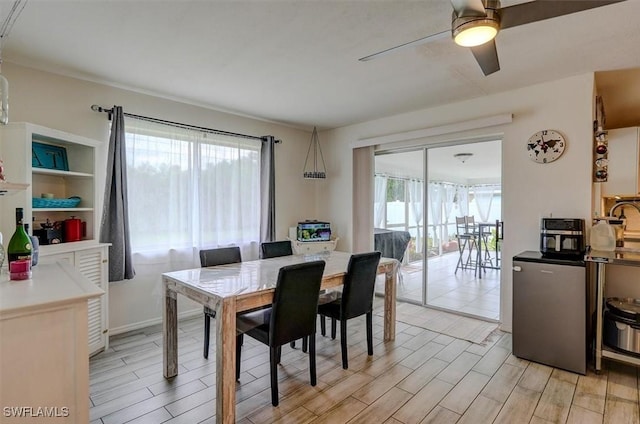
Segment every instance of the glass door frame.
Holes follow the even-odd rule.
[[[422,250],[424,254],[422,258],[422,284],[420,300],[415,297],[413,298],[398,296],[399,300],[431,308],[468,316],[478,317],[482,319],[487,319],[487,318],[449,308],[434,305],[428,303],[429,291],[429,257],[428,253],[429,245],[429,222],[432,215],[430,206],[429,185],[429,152],[436,148],[462,146],[491,141],[498,141],[501,147],[503,141],[502,136],[495,136],[493,137],[481,137],[470,140],[449,141],[445,142],[426,144],[404,148],[377,150],[374,156],[400,153],[415,152],[421,151],[422,155],[422,170],[423,188],[422,192],[423,204],[423,212],[422,225],[417,224],[417,230],[422,229]],[[451,224],[448,223],[444,224],[440,223],[438,227],[434,226],[434,234],[438,233],[439,237],[437,245],[438,253],[443,254],[442,240],[444,235],[449,233],[448,228]],[[405,217],[407,230],[410,228],[408,207]],[[377,165],[374,170],[377,173]],[[502,210],[500,210],[500,216],[502,216]],[[407,189],[405,186],[405,194]]]

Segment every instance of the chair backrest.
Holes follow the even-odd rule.
[[[278,278],[273,300],[270,322],[270,332],[269,346],[276,347],[315,333],[319,293],[326,261],[321,260],[291,265],[283,267],[279,270]]]
[[[200,251],[200,257],[201,267],[206,267],[226,264],[237,263],[241,262],[241,255],[240,248],[236,246],[228,247],[209,249]]]
[[[468,233],[467,228],[467,222],[466,217],[459,217],[455,216],[456,224],[456,232],[458,236],[460,236]]]
[[[292,255],[293,253],[291,243],[288,239],[284,241],[266,242],[261,243],[261,256],[263,259],[284,256]]]
[[[357,254],[352,255],[349,262],[347,272],[344,278],[343,288],[341,300],[341,314],[345,320],[362,315],[372,310],[373,306],[373,299],[378,266],[381,256],[381,252],[373,252]]]

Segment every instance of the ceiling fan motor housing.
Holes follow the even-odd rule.
[[[452,14],[452,35],[454,39],[460,33],[471,26],[483,25],[493,27],[499,32],[500,26],[500,15],[499,11],[500,7],[500,0],[484,0],[485,9],[485,13],[481,14],[471,11],[468,13],[463,12],[459,17],[455,10]]]

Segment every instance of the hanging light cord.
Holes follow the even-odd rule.
[[[26,5],[27,0],[15,0],[6,18],[2,23],[0,27],[0,66],[2,62],[2,49],[5,41],[13,27],[16,21]]]
[[[326,178],[326,167],[320,144],[316,127],[314,127],[312,135],[304,165],[303,172],[304,178],[315,179],[322,179]],[[309,160],[309,156],[313,148],[313,171],[307,171],[307,164]],[[322,170],[319,170],[318,153],[322,162]]]

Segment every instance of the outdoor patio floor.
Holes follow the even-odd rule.
[[[428,266],[427,306],[436,308],[492,321],[498,321],[500,317],[500,270],[494,269],[485,269],[480,279],[473,269],[455,271],[459,255],[457,251],[428,258]],[[397,300],[422,304],[422,284],[423,276],[422,261],[415,261],[401,266],[402,278],[398,285]],[[378,290],[383,290],[384,283],[382,278],[377,284]],[[491,252],[493,257],[495,262],[495,252]]]

